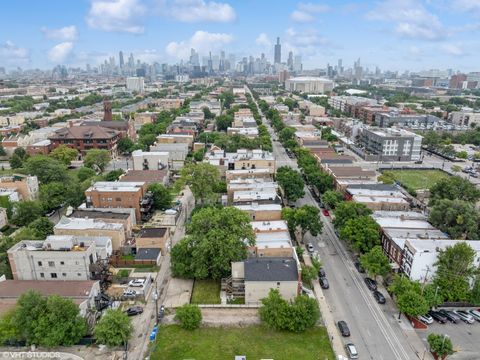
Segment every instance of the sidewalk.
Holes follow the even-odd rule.
[[[346,357],[346,355],[342,340],[337,327],[333,318],[332,313],[328,304],[323,294],[323,292],[318,282],[319,281],[313,281],[313,290],[317,299],[321,312],[322,321],[325,326],[330,337],[331,342],[333,350],[337,357],[341,355]],[[311,266],[312,264],[310,257],[307,253],[302,254],[305,265]]]

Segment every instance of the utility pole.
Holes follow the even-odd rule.
[[[155,306],[156,315],[155,322],[157,326],[158,324],[158,290],[157,283],[155,280],[155,291],[153,295],[154,296]]]
[[[426,283],[428,274],[430,272],[430,268],[427,265],[427,268],[425,270],[425,276],[423,280],[422,287],[422,296],[423,294]]]

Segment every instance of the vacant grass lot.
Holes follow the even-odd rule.
[[[191,303],[194,304],[220,304],[220,290],[221,286],[220,281],[216,280],[206,279],[208,280],[195,280],[192,294]]]
[[[389,170],[388,172],[393,174],[395,179],[410,189],[416,190],[421,189],[428,189],[437,182],[442,179],[450,176],[443,171],[437,170]]]
[[[151,360],[182,360],[186,359],[197,360],[218,360],[233,359],[235,355],[245,355],[247,359],[256,360],[264,359],[287,360],[335,360],[325,328],[321,327],[315,327],[303,333],[275,332],[262,326],[253,326],[242,328],[202,328],[192,331],[184,330],[177,325],[160,326],[154,351]]]

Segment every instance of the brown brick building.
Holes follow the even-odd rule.
[[[52,148],[55,149],[61,145],[65,145],[75,149],[84,154],[87,150],[94,149],[103,149],[108,150],[111,155],[116,155],[117,149],[117,143],[121,136],[120,131],[99,126],[74,126],[70,127],[64,128],[56,131],[54,135],[50,136],[49,139],[52,143]]]

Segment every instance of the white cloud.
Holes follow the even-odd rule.
[[[204,31],[196,31],[190,39],[178,42],[170,42],[166,47],[166,51],[168,55],[181,59],[186,59],[190,54],[190,49],[193,48],[200,53],[206,53],[211,50],[218,50],[224,45],[231,43],[233,40],[233,36],[225,33],[211,33]]]
[[[294,22],[304,23],[311,22],[315,21],[315,14],[322,13],[329,11],[331,9],[327,5],[310,3],[299,3],[296,10],[291,13],[290,17]]]
[[[443,52],[449,55],[457,56],[461,56],[465,54],[463,49],[459,45],[455,44],[445,44],[440,47],[440,48]]]
[[[141,18],[145,15],[146,9],[139,0],[92,0],[90,10],[86,18],[87,24],[92,28],[109,32],[124,32],[136,34],[144,33],[144,27],[141,22]]]
[[[416,46],[410,46],[410,48],[408,50],[410,55],[414,57],[418,57],[418,56],[422,55],[423,52],[422,49]]]
[[[7,40],[4,44],[0,46],[0,63],[14,66],[15,65],[22,65],[30,63],[30,54],[28,49],[19,47],[12,42]]]
[[[413,38],[427,40],[440,40],[446,37],[446,30],[437,16],[431,13],[419,2],[415,0],[387,0],[380,3],[366,15],[367,19],[380,21],[391,22],[395,23],[395,31],[400,37]]]
[[[73,49],[74,45],[73,42],[65,42],[58,44],[51,49],[48,53],[48,57],[52,62],[56,63],[60,63],[65,62],[65,61],[71,53]]]
[[[455,0],[452,5],[453,5],[453,9],[470,12],[468,11],[478,12],[480,15],[480,1],[478,0]]]
[[[331,55],[331,50],[332,46],[327,39],[320,35],[316,29],[306,29],[298,30],[294,28],[288,28],[285,32],[285,40],[282,46],[282,51],[287,52],[291,51],[296,55],[302,55],[304,61],[310,62],[317,61],[324,55]]]
[[[175,20],[183,22],[230,22],[236,20],[236,13],[233,7],[226,3],[212,1],[196,0],[165,0],[161,2],[161,13]]]
[[[268,48],[272,46],[272,42],[271,41],[266,33],[260,33],[258,37],[256,38],[255,43],[260,46],[264,47],[268,47]]]
[[[75,40],[77,36],[77,31],[76,26],[72,25],[68,26],[57,29],[50,29],[46,27],[41,28],[41,30],[45,35],[47,38],[52,39],[57,39],[61,40],[70,41]]]

